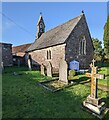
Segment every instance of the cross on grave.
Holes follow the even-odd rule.
[[[97,74],[97,67],[94,66],[95,60],[94,59],[92,60],[93,64],[91,63],[90,65],[91,69],[91,73],[86,73],[86,77],[91,77],[91,95],[89,95],[93,98],[97,98],[97,86],[98,82],[97,79],[105,79],[105,75],[101,74]]]
[[[105,79],[105,75],[101,74],[97,74],[97,67],[95,67],[94,62],[95,64],[95,60],[93,59],[91,64],[90,65],[91,69],[91,73],[86,73],[86,76],[91,78],[91,93],[90,94],[84,102],[83,100],[83,106],[85,106],[87,108],[97,116],[97,117],[102,118],[103,118],[106,113],[108,112],[108,108],[106,108],[106,104],[105,103],[101,101],[101,99],[97,97],[97,85],[98,87],[97,79]]]

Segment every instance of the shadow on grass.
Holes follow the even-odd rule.
[[[12,66],[10,67],[5,67],[3,71],[3,74],[16,72],[23,71],[27,71],[29,69],[26,67],[21,67],[13,66],[15,67]]]
[[[3,118],[7,118],[5,119],[12,118],[35,118],[33,119],[40,118],[79,118],[82,120],[82,118],[91,118],[97,120],[97,118],[86,112],[81,109],[81,105],[83,101],[88,95],[90,90],[88,89],[90,88],[83,85],[77,85],[63,90],[55,93],[52,93],[43,88],[39,86],[37,86],[37,81],[44,79],[46,78],[40,75],[40,72],[34,71],[27,71],[23,70],[19,72],[23,73],[22,74],[22,76],[12,76],[10,72],[8,75],[5,75],[4,73],[3,78],[3,98],[2,105]],[[82,78],[83,80],[86,78]],[[46,77],[48,79],[50,78]]]
[[[101,101],[106,103],[106,104],[109,109],[109,97],[107,95],[107,98],[101,98]]]
[[[7,90],[9,91],[5,90],[8,88],[3,88],[5,89],[3,93],[3,118],[95,118],[86,112],[81,109],[81,105],[83,98],[80,96],[79,96],[71,91],[62,91],[55,94],[54,94],[43,89],[37,86],[37,87],[33,84],[28,84],[31,86],[28,86],[24,84],[21,85],[19,89],[19,85],[13,88],[11,88]],[[9,92],[10,90],[11,89],[11,92]],[[5,87],[4,84],[3,87]]]
[[[84,77],[80,77],[77,79],[72,80],[74,79],[70,80],[69,79],[69,83],[71,81],[78,83],[76,84],[81,84],[79,83],[84,84],[90,82],[90,79],[88,77],[82,76]]]
[[[99,67],[109,67],[109,62],[102,62],[104,63],[100,62],[96,62],[95,65]]]

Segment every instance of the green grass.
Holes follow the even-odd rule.
[[[109,86],[109,67],[103,67],[98,70],[98,74],[104,74],[105,75],[105,79],[98,79],[98,84],[100,85]],[[76,80],[78,82],[84,82],[90,79],[91,78],[86,77],[86,75],[84,74],[80,74],[82,75],[77,75],[73,77],[74,78],[70,80]]]
[[[97,120],[97,118],[96,118],[87,112],[82,110],[81,107],[82,102],[83,102],[90,93],[90,87],[83,85],[79,84],[65,89],[64,90],[53,93],[49,91],[38,85],[38,81],[48,80],[52,78],[48,77],[46,77],[41,75],[39,71],[28,71],[27,68],[23,68],[11,67],[13,68],[8,68],[4,71],[3,75],[2,84],[3,91],[2,92],[3,96],[3,100],[2,102],[3,106],[2,110],[3,114],[2,118],[87,118],[92,118]],[[106,101],[107,93],[100,90],[98,90],[98,97],[103,98],[104,98],[104,100],[109,106],[109,101]],[[13,72],[15,72],[19,74],[20,75],[13,75]],[[107,116],[107,120],[108,118],[108,117],[109,113]]]
[[[103,74],[105,74],[105,79],[100,79],[98,80],[98,84],[105,85],[109,86],[109,67],[104,67],[100,68],[100,69],[98,73]]]

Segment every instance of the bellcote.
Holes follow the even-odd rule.
[[[45,31],[45,26],[43,18],[41,14],[40,14],[37,24],[37,30],[36,39],[38,39]]]

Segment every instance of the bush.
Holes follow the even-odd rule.
[[[69,76],[75,76],[76,75],[76,71],[74,70],[69,70]]]

